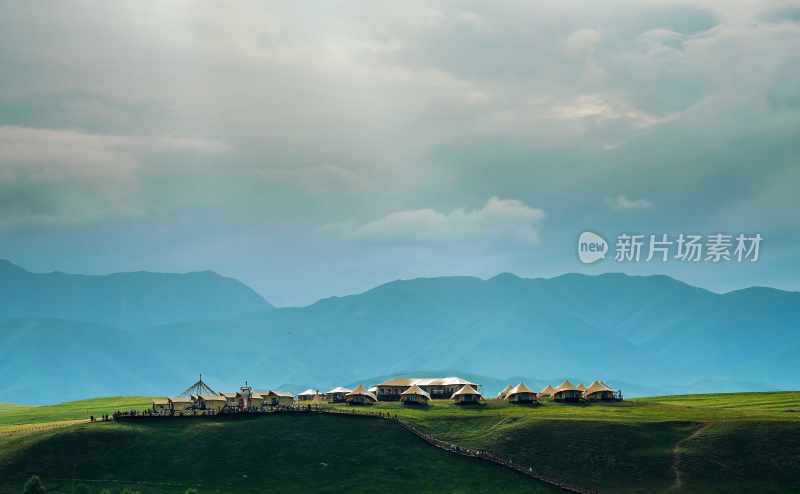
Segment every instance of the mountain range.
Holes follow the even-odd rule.
[[[172,395],[190,385],[200,372],[212,387],[234,389],[246,380],[259,388],[324,388],[358,383],[373,384],[387,376],[448,374],[479,380],[488,395],[509,381],[524,381],[537,386],[569,378],[584,382],[599,378],[631,395],[691,392],[796,389],[800,386],[799,293],[767,288],[751,288],[720,294],[689,285],[666,276],[596,275],[567,274],[553,278],[522,278],[505,273],[486,280],[470,277],[443,277],[394,281],[355,295],[327,298],[305,307],[276,308],[239,281],[209,271],[183,274],[123,273],[101,276],[32,273],[5,260],[0,265],[0,401],[47,403],[100,395],[123,394]]]

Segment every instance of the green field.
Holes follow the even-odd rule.
[[[141,484],[137,489],[149,492],[175,492],[192,485],[204,492],[294,491],[325,492],[344,488],[352,492],[392,492],[404,490],[406,479],[419,492],[553,492],[536,482],[496,466],[453,456],[431,447],[390,421],[323,415],[274,415],[243,420],[217,419],[174,419],[132,424],[89,424],[51,431],[0,436],[0,491],[19,492],[26,476],[36,472],[62,492],[69,492],[63,479],[78,478],[87,479],[146,480],[155,484]],[[380,403],[360,410],[391,414],[438,438],[463,446],[493,451],[563,482],[602,492],[674,492],[685,493],[748,492],[781,493],[800,492],[800,392],[784,392],[652,397],[621,402],[567,405],[548,402],[531,408],[489,400],[482,406],[461,408],[442,400],[425,409],[403,407],[398,403]],[[130,409],[149,400],[141,398],[114,398],[43,407],[0,406],[0,424],[30,423],[86,417],[82,410],[108,412],[118,403]],[[331,410],[350,411],[346,405],[327,405]]]

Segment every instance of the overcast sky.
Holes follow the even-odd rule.
[[[664,273],[720,292],[757,284],[800,290],[800,214],[800,2],[757,1],[455,2],[377,2],[7,1],[0,2],[0,256],[35,271],[94,273],[137,270],[187,271],[211,269],[244,281],[277,305],[307,304],[322,297],[357,292],[396,278],[460,274],[487,277],[506,271],[532,277],[574,272]],[[612,242],[619,233],[759,233],[764,237],[758,263],[579,263],[576,240],[583,230],[597,231]]]

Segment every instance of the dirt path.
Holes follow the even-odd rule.
[[[681,449],[683,448],[684,444],[701,435],[714,424],[711,422],[705,422],[698,428],[689,435],[676,443],[673,449],[672,454],[673,458],[672,463],[672,468],[675,478],[673,485],[666,492],[679,492],[683,487],[683,479],[681,469],[682,458],[681,457]]]

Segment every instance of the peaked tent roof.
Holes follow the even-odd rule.
[[[200,395],[199,394],[198,399],[205,401],[226,401],[226,399],[224,396],[213,394],[209,394],[207,395]]]
[[[596,393],[605,391],[609,392],[613,392],[614,390],[608,386],[602,381],[596,380],[588,387],[584,393],[586,396]]]
[[[169,398],[169,401],[175,403],[193,403],[193,402],[192,398],[183,396],[179,396],[177,397]]]
[[[555,390],[552,386],[548,384],[545,388],[542,389],[540,393],[541,395],[550,396],[555,392]]]
[[[346,397],[359,396],[364,396],[370,398],[375,401],[377,401],[377,397],[373,393],[366,390],[363,385],[359,384],[358,386],[349,393],[347,393]]]
[[[555,390],[556,393],[560,392],[569,391],[578,391],[578,388],[573,385],[569,380],[566,380],[558,386]]]
[[[512,385],[508,384],[500,391],[496,397],[498,399],[504,399],[508,392],[512,389]]]
[[[537,394],[529,388],[523,383],[520,383],[512,388],[506,395],[506,398],[518,394],[524,393]]]
[[[585,391],[586,387],[582,383],[578,385],[577,388],[580,391]]]
[[[464,385],[464,386],[454,393],[453,393],[452,397],[455,398],[456,396],[467,395],[472,395],[483,396],[479,392],[475,390],[472,386],[468,385]]]
[[[425,398],[430,399],[430,394],[425,391],[416,385],[412,385],[407,389],[400,394],[404,396],[413,395],[417,395],[427,397]]]
[[[352,391],[351,389],[339,386],[328,391],[324,394],[349,393]]]
[[[314,389],[310,388],[298,394],[298,396],[314,396],[318,394],[318,391]]]
[[[181,393],[177,396],[187,397],[203,395],[216,395],[217,393],[204,382],[202,378],[202,374],[200,373],[199,380],[187,388]]]

